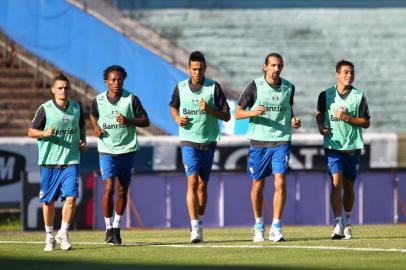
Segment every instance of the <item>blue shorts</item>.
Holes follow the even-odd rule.
[[[130,153],[117,155],[109,155],[101,154],[99,157],[101,175],[103,180],[110,178],[119,177],[120,183],[124,186],[128,186],[131,180],[132,172],[135,159],[135,152]]]
[[[185,170],[186,176],[190,176],[194,174],[199,174],[202,179],[206,182],[209,180],[210,175],[212,167],[213,159],[214,157],[215,147],[211,148],[207,150],[201,150],[194,148],[190,146],[182,146],[182,157]]]
[[[40,172],[41,180],[39,197],[41,202],[49,203],[55,200],[56,201],[60,196],[63,200],[67,197],[79,197],[79,165],[70,165],[65,168],[50,168],[42,166],[40,168]]]
[[[258,180],[263,179],[271,174],[287,174],[291,148],[291,144],[283,144],[276,147],[258,147],[250,146],[248,156],[248,175],[252,178]]]
[[[329,170],[330,176],[337,173],[342,172],[345,178],[351,181],[355,181],[358,172],[360,160],[360,154],[349,154],[337,151],[325,149],[325,154],[326,160]]]

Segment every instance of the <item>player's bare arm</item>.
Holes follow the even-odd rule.
[[[336,110],[334,114],[337,118],[346,122],[353,125],[359,126],[363,128],[368,128],[370,125],[370,120],[362,117],[353,117],[342,110],[340,109],[338,110]]]
[[[204,99],[202,97],[199,102],[199,107],[201,111],[204,111],[212,115],[221,120],[226,122],[230,120],[231,116],[229,111],[224,111],[218,110],[209,106],[208,105]]]
[[[94,135],[99,138],[100,137],[103,135],[104,131],[101,127],[97,124],[98,118],[92,115],[90,115],[90,117],[91,123],[94,129]]]
[[[134,119],[131,119],[127,118],[120,113],[116,118],[116,120],[119,124],[128,125],[126,126],[132,125],[140,127],[145,127],[149,126],[150,122],[148,117],[144,115],[142,115]]]
[[[53,135],[55,131],[55,127],[49,127],[48,129],[44,130],[42,130],[31,128],[28,129],[28,135],[29,137],[37,139],[50,137],[51,136]]]
[[[173,107],[170,107],[170,112],[172,117],[177,124],[182,127],[186,126],[188,120],[187,119],[187,115],[184,116],[180,116],[179,114],[179,110]]]
[[[324,113],[317,111],[316,114],[316,119],[319,131],[319,133],[323,136],[325,136],[328,132],[328,125],[327,127],[324,123]]]
[[[234,115],[235,119],[241,119],[253,117],[263,115],[266,111],[265,107],[261,105],[260,105],[251,110],[245,110],[243,109],[239,106],[238,105]]]

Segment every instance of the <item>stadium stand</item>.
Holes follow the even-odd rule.
[[[52,97],[50,86],[53,77],[61,70],[47,62],[38,58],[8,38],[3,31],[0,31],[0,136],[26,136],[28,128],[38,106]],[[81,103],[83,107],[86,120],[87,135],[92,135],[93,133],[89,119],[89,113],[91,101],[98,92],[85,83],[68,74],[72,84],[72,88],[71,97]],[[154,126],[146,128],[139,128],[140,135],[147,135],[162,134],[165,132]]]
[[[217,68],[224,74],[232,89],[238,92],[252,79],[260,76],[261,65],[266,54],[273,51],[279,52],[285,57],[285,68],[282,76],[294,83],[297,89],[295,110],[302,119],[303,125],[301,132],[316,132],[316,125],[314,119],[318,93],[334,83],[335,79],[334,67],[337,61],[344,58],[354,62],[357,76],[354,85],[365,92],[369,103],[372,120],[371,128],[367,132],[378,132],[387,131],[400,132],[406,130],[406,121],[403,116],[406,93],[405,82],[406,54],[401,53],[406,46],[406,3],[399,1],[306,1],[305,5],[303,1],[206,1],[202,2],[182,1],[148,1],[134,2],[123,0],[113,1],[142,23],[151,27],[178,46],[191,51],[197,49],[202,50]]]

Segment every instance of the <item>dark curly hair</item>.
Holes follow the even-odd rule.
[[[123,81],[124,80],[127,78],[127,74],[126,70],[122,67],[118,65],[112,65],[110,66],[109,66],[104,70],[103,75],[104,80],[107,80],[108,76],[109,73],[113,71],[117,71],[121,73],[123,77]]]

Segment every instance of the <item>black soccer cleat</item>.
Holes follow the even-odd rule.
[[[112,227],[111,229],[107,229],[106,232],[105,243],[108,243],[113,244],[114,242],[114,230]]]
[[[120,228],[113,228],[113,244],[116,245],[120,245],[122,244],[122,240],[120,234]]]

